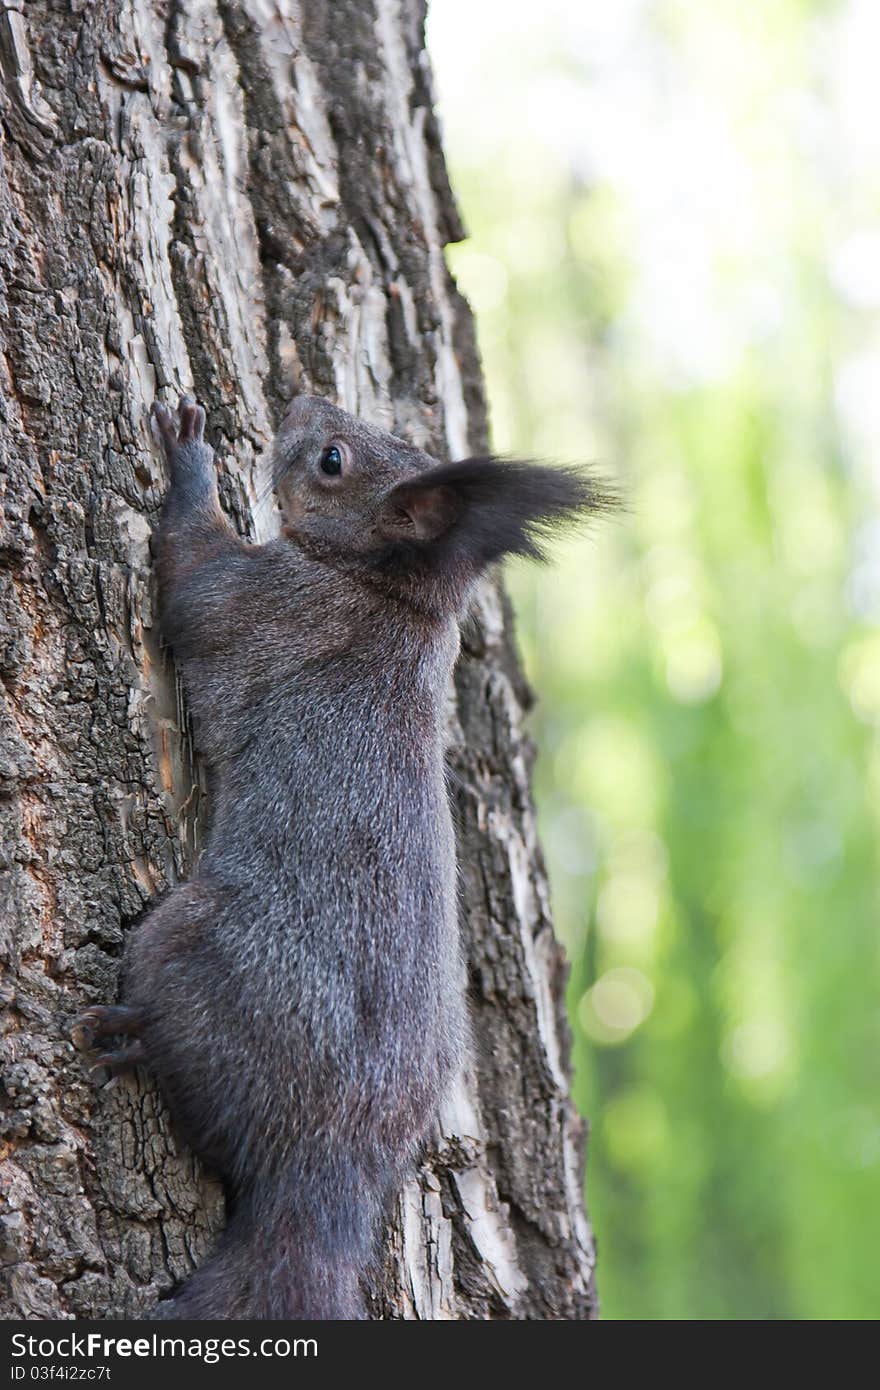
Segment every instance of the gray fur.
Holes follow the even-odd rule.
[[[203,440],[204,412],[185,397],[176,428],[164,407],[154,408],[172,479],[155,540],[163,632],[182,668],[200,751],[209,768],[213,812],[209,840],[191,879],[154,908],[130,942],[124,1008],[92,1009],[79,1024],[81,1043],[126,1032],[138,1041],[102,1059],[121,1067],[142,1059],[154,1071],[186,1140],[223,1177],[230,1203],[230,1223],[217,1251],[157,1314],[177,1318],[357,1318],[365,1315],[358,1279],[370,1257],[381,1214],[404,1180],[460,1057],[466,1034],[464,977],[457,932],[454,838],[444,779],[442,707],[459,644],[458,621],[479,571],[501,551],[530,551],[546,523],[607,504],[609,496],[585,474],[484,460],[444,467],[411,446],[313,397],[295,400],[278,433],[274,474],[284,519],[283,538],[258,547],[237,539],[219,509],[212,452]],[[343,474],[328,479],[319,462],[331,444],[343,455]]]

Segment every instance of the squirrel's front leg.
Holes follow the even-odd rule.
[[[219,504],[213,450],[204,438],[205,410],[189,396],[182,396],[179,403],[177,426],[170,411],[160,401],[153,404],[152,415],[156,432],[162,443],[170,475],[170,485],[165,500],[157,535],[160,544],[171,533],[182,538],[182,533],[190,532],[193,540],[210,540],[216,537],[217,530],[229,532]]]
[[[153,550],[158,582],[163,634],[182,658],[189,649],[200,646],[211,630],[210,618],[221,607],[238,570],[245,547],[229,525],[220,507],[213,450],[204,438],[205,412],[190,396],[182,396],[178,406],[178,423],[164,405],[155,402],[152,412],[155,430],[162,443],[170,476],[170,484],[153,538]]]

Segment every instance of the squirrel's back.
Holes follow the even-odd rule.
[[[115,1066],[143,1060],[153,1069],[185,1138],[226,1183],[230,1221],[217,1251],[158,1313],[168,1317],[363,1317],[360,1284],[387,1200],[399,1189],[460,1058],[465,1035],[465,980],[458,942],[454,845],[443,763],[443,711],[457,647],[457,622],[480,573],[506,553],[539,555],[541,537],[554,523],[611,501],[594,479],[581,472],[481,458],[440,465],[419,450],[313,397],[293,403],[278,435],[275,470],[284,539],[248,547],[233,534],[222,512],[201,408],[182,400],[177,428],[163,406],[155,411],[172,479],[155,539],[163,633],[182,669],[199,752],[210,770],[211,823],[206,847],[191,880],[173,891],[140,926],[128,953],[126,1005],[93,1008],[80,1024],[85,1039],[125,1033],[137,1041],[104,1059]]]

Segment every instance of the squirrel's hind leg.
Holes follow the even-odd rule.
[[[71,1037],[77,1047],[83,1051],[89,1051],[97,1041],[109,1036],[122,1035],[130,1036],[138,1033],[144,1024],[143,1011],[138,1008],[122,1005],[101,1006],[96,1004],[88,1009],[76,1019],[71,1029]]]
[[[71,1029],[71,1039],[82,1052],[90,1052],[98,1041],[115,1036],[135,1037],[134,1041],[125,1046],[105,1051],[93,1059],[94,1065],[106,1067],[113,1075],[124,1073],[147,1061],[147,1057],[142,1041],[136,1036],[144,1025],[144,1014],[141,1009],[122,1005],[103,1006],[95,1005],[86,1010],[75,1022]]]

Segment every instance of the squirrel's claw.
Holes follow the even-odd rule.
[[[203,441],[206,415],[203,407],[197,404],[191,396],[185,395],[180,398],[178,412],[180,424],[178,442]]]
[[[92,1069],[97,1070],[103,1068],[109,1071],[111,1077],[131,1073],[137,1066],[145,1064],[148,1060],[148,1056],[143,1044],[139,1039],[128,1046],[102,1053],[94,1058],[92,1064]]]
[[[203,407],[197,404],[191,395],[182,395],[178,405],[178,418],[179,424],[175,424],[174,416],[164,404],[158,401],[154,402],[151,409],[151,418],[154,431],[166,449],[172,449],[175,445],[196,442],[203,442],[206,415]]]
[[[136,1035],[143,1024],[143,1014],[139,1009],[124,1005],[113,1005],[107,1006],[93,1005],[77,1018],[71,1026],[69,1035],[77,1048],[82,1051],[90,1051],[99,1039],[112,1035]]]
[[[159,401],[155,401],[151,408],[151,422],[154,433],[166,447],[172,446],[176,441],[176,434],[173,417],[167,407]]]

